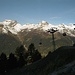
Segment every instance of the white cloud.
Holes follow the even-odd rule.
[[[53,16],[55,17],[50,17],[50,19],[57,19],[62,17]]]

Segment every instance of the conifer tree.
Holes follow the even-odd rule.
[[[7,72],[7,58],[5,53],[2,53],[0,57],[0,73],[4,74],[5,73]]]
[[[13,53],[10,53],[8,61],[8,66],[9,70],[11,70],[17,67],[17,59]]]

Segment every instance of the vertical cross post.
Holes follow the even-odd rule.
[[[58,32],[57,28],[55,31],[52,27],[52,29],[48,29],[47,33],[48,32],[52,34],[52,37],[53,47],[54,52],[56,48],[55,49],[55,45],[54,34],[57,30]]]

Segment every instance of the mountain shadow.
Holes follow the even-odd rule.
[[[49,75],[60,67],[61,67],[69,63],[70,63],[75,60],[75,47],[71,46],[65,46],[58,48],[58,49],[51,53],[50,51],[49,54],[44,58],[32,64],[27,66],[20,69],[16,69],[9,74],[10,75]]]

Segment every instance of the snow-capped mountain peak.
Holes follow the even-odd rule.
[[[3,24],[6,25],[11,25],[12,27],[12,25],[17,23],[17,21],[11,20],[7,20],[3,21]]]
[[[3,31],[3,33],[8,33],[8,31],[14,34],[18,34],[16,33],[19,32],[21,29],[20,30],[21,26],[17,21],[11,20],[6,20],[2,22],[0,22],[0,28],[1,26]],[[4,27],[2,27],[2,26],[3,26]]]
[[[49,22],[43,21],[38,24],[40,25],[48,25],[48,23]]]

